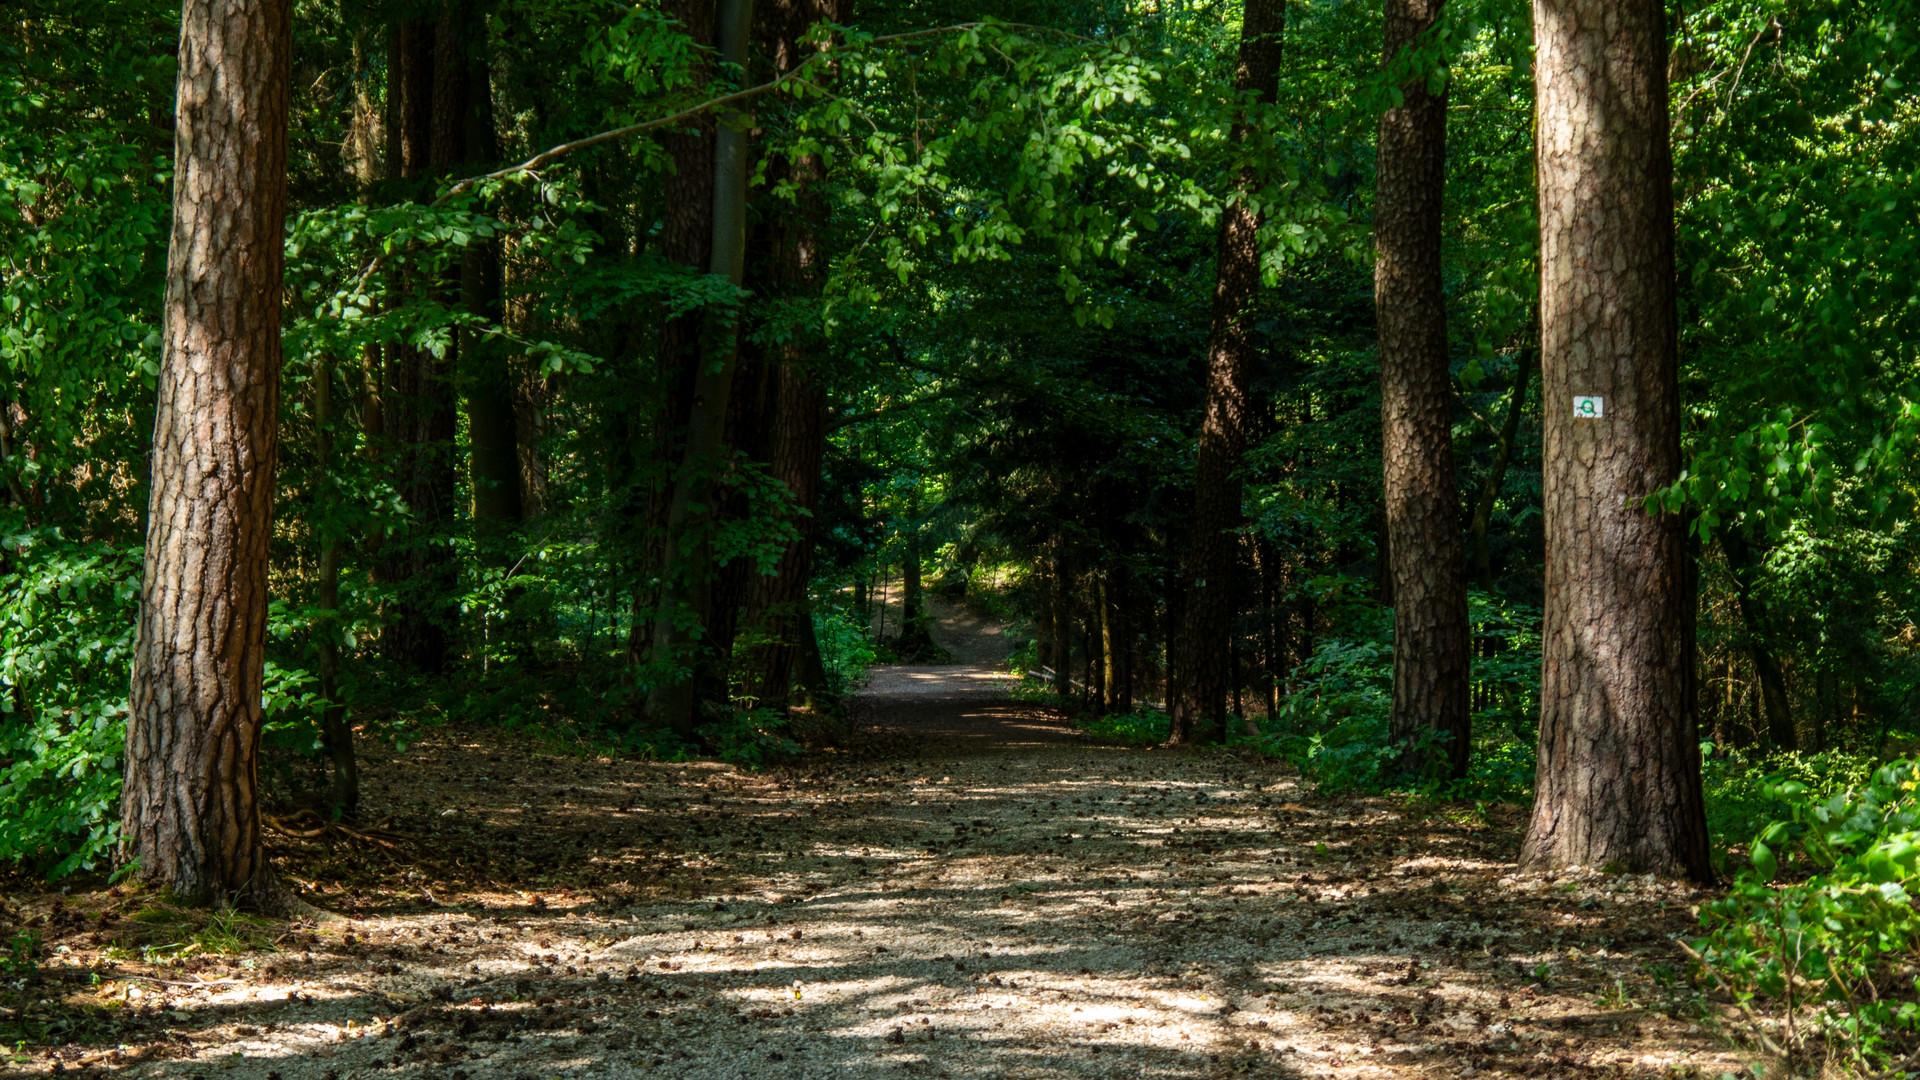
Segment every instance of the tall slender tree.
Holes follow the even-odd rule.
[[[1644,505],[1649,493],[1679,476],[1680,463],[1672,188],[1663,0],[1536,0],[1534,8],[1541,286],[1540,297],[1546,570],[1539,760],[1535,800],[1520,860],[1528,867],[1616,864],[1629,870],[1711,878],[1696,732],[1693,577],[1683,520]]]
[[[1184,634],[1173,643],[1178,660],[1177,695],[1172,700],[1171,742],[1179,743],[1216,738],[1224,734],[1231,680],[1229,639],[1235,605],[1234,584],[1238,547],[1233,531],[1242,521],[1242,482],[1239,471],[1244,450],[1248,375],[1254,352],[1253,325],[1261,274],[1257,234],[1261,220],[1254,197],[1261,181],[1251,164],[1239,172],[1218,229],[1216,274],[1207,349],[1207,394],[1196,467],[1192,538],[1187,561],[1193,584],[1186,601]],[[1246,104],[1270,104],[1277,95],[1286,0],[1245,0],[1234,87]],[[1229,137],[1234,147],[1245,147],[1254,137],[1253,121],[1243,112],[1236,116]]]
[[[1375,202],[1375,291],[1381,373],[1382,449],[1387,545],[1394,616],[1394,676],[1390,734],[1404,748],[1403,766],[1455,778],[1466,775],[1470,734],[1469,674],[1471,647],[1465,583],[1465,555],[1457,504],[1452,447],[1452,397],[1441,251],[1446,131],[1446,93],[1435,89],[1414,47],[1433,25],[1442,0],[1385,0],[1384,62],[1395,79],[1396,102],[1383,113],[1379,125]],[[1442,740],[1420,749],[1427,732]]]
[[[281,358],[280,327],[291,57],[291,0],[186,0],[182,16],[177,87],[176,167],[164,310],[164,347],[152,451],[152,482],[138,638],[132,677],[122,814],[122,856],[137,863],[139,875],[192,902],[276,908],[285,900],[262,846],[257,781],[268,592],[267,562],[275,469]]]
[[[391,658],[428,672],[443,671],[450,657],[450,633],[458,616],[452,600],[454,565],[437,546],[453,514],[456,483],[452,453],[456,424],[451,382],[451,359],[402,340],[386,347],[384,360],[383,429],[392,451],[387,460],[409,516],[407,535],[386,549],[382,570],[399,595],[389,610],[381,643]],[[397,27],[390,63],[390,106],[397,126],[390,136],[389,174],[413,183],[412,196],[424,194],[424,183],[437,171],[457,165],[464,127],[458,121],[465,87],[441,78],[445,18],[408,20]],[[416,293],[428,283],[410,282],[405,288]]]

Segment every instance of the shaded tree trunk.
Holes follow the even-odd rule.
[[[280,328],[291,50],[291,4],[285,0],[186,0],[180,37],[173,218],[165,293],[163,351],[152,452],[150,513],[127,731],[121,857],[138,863],[137,875],[192,903],[281,908],[287,903],[262,846],[257,786],[265,632],[269,603],[267,567],[276,454],[281,355]]]
[[[1171,700],[1173,744],[1218,739],[1224,732],[1230,679],[1229,641],[1234,603],[1232,583],[1238,543],[1233,531],[1241,522],[1242,483],[1238,472],[1243,452],[1248,372],[1253,354],[1252,323],[1262,275],[1256,235],[1261,219],[1251,198],[1261,182],[1250,166],[1236,176],[1234,193],[1223,212],[1217,242],[1217,263],[1207,353],[1207,395],[1196,465],[1192,546],[1189,553],[1192,583],[1184,635],[1179,641],[1179,695]],[[1257,104],[1270,104],[1277,94],[1285,0],[1246,0],[1235,81],[1235,92]],[[1253,127],[1245,115],[1237,115],[1230,131],[1232,145],[1244,148],[1254,137]]]
[[[786,705],[790,685],[816,696],[824,690],[824,675],[796,685],[794,664],[806,647],[818,652],[807,594],[813,571],[818,507],[826,440],[826,402],[809,373],[811,354],[819,346],[811,326],[791,329],[773,359],[769,472],[786,486],[802,513],[794,523],[799,535],[783,553],[773,575],[758,577],[749,604],[749,620],[768,642],[749,662],[761,699]],[[775,175],[793,185],[795,205],[770,231],[773,288],[787,300],[816,300],[824,283],[825,261],[819,234],[827,213],[817,188],[824,177],[824,160],[815,154],[790,161],[778,158],[768,164]],[[836,0],[772,0],[762,11],[774,75],[789,73],[805,61],[807,48],[800,40],[819,19],[841,22],[846,4]]]
[[[1071,691],[1071,641],[1072,633],[1071,592],[1071,574],[1070,565],[1062,554],[1054,554],[1051,578],[1052,588],[1051,604],[1055,629],[1054,653],[1050,659],[1054,674],[1053,687],[1055,693],[1063,697]]]
[[[1647,511],[1641,500],[1679,475],[1680,463],[1671,161],[1668,132],[1665,6],[1656,0],[1535,0],[1541,303],[1546,578],[1537,791],[1519,862],[1527,868],[1616,865],[1625,870],[1711,879],[1696,730],[1692,575],[1682,517]],[[1604,399],[1589,415],[1575,416],[1575,395]]]
[[[453,514],[456,485],[452,449],[455,428],[450,359],[400,341],[386,350],[386,392],[382,395],[385,433],[390,442],[395,485],[410,515],[405,538],[387,546],[383,572],[398,594],[389,608],[382,643],[391,659],[433,674],[444,670],[450,657],[451,635],[459,617],[453,601],[457,572],[443,544]],[[460,160],[456,139],[464,135],[454,91],[442,76],[439,26],[425,20],[404,23],[399,27],[393,74],[400,91],[397,140],[402,179],[420,181]],[[431,283],[414,282],[412,288],[431,288]],[[457,96],[464,99],[464,83]]]
[[[1134,703],[1135,663],[1135,637],[1133,623],[1134,590],[1130,586],[1130,575],[1125,569],[1114,574],[1109,586],[1111,593],[1111,605],[1117,641],[1114,656],[1117,669],[1114,684],[1109,690],[1109,699],[1115,711],[1123,714],[1132,713]]]
[[[1447,95],[1430,91],[1426,72],[1405,70],[1404,52],[1432,27],[1442,0],[1385,0],[1384,63],[1400,79],[1401,104],[1387,109],[1380,119],[1375,207],[1375,289],[1381,371],[1382,447],[1385,515],[1384,543],[1394,620],[1394,678],[1390,734],[1402,748],[1400,767],[1424,774],[1458,778],[1466,776],[1470,741],[1471,636],[1452,447],[1452,392],[1441,256]],[[1416,753],[1415,744],[1430,732],[1441,740]]]
[[[666,543],[652,628],[651,658],[657,678],[646,707],[653,722],[690,739],[697,728],[695,673],[711,643],[707,635],[713,600],[712,495],[715,477],[723,462],[725,425],[739,357],[739,314],[730,310],[704,313],[700,362],[693,380],[683,453],[673,478],[664,534]],[[747,133],[737,124],[720,124],[715,132],[713,160],[712,246],[709,272],[739,286],[744,277],[749,150]],[[715,36],[721,63],[746,66],[752,0],[720,0],[715,12]]]
[[[772,475],[786,485],[803,515],[793,522],[800,536],[783,551],[774,574],[759,577],[751,603],[753,621],[769,643],[759,649],[752,666],[761,699],[782,706],[788,702],[798,651],[814,633],[806,594],[812,571],[815,540],[814,513],[818,508],[825,440],[825,402],[796,361],[777,367],[773,424]],[[817,683],[807,689],[819,690]]]
[[[457,335],[458,363],[466,390],[466,415],[473,519],[482,535],[496,534],[518,524],[524,516],[521,465],[515,409],[515,384],[504,347],[465,329]],[[439,121],[447,126],[445,154],[461,172],[473,174],[493,167],[499,155],[490,74],[489,37],[486,15],[473,0],[444,0],[436,32],[436,94],[447,97],[444,106],[436,104]],[[497,325],[502,319],[501,255],[497,240],[476,240],[461,258],[460,302],[467,311]]]
[[[1521,352],[1505,419],[1496,436],[1496,453],[1476,503],[1470,526],[1473,557],[1482,589],[1490,594],[1495,591],[1489,540],[1491,514],[1498,500],[1511,460],[1524,407],[1527,387],[1538,363],[1537,348],[1528,348]]]
[[[1759,702],[1773,749],[1790,751],[1797,749],[1798,741],[1783,669],[1775,650],[1772,618],[1765,601],[1757,592],[1758,564],[1750,545],[1735,527],[1723,527],[1719,532],[1719,539],[1735,583],[1735,593],[1747,633],[1747,650],[1754,666],[1760,691]]]
[[[318,694],[327,704],[322,707],[321,724],[322,748],[334,768],[329,800],[332,809],[345,821],[357,818],[359,779],[353,731],[346,708],[340,704],[340,638],[339,611],[342,538],[330,518],[339,504],[332,426],[335,420],[333,365],[324,360],[317,364],[313,381],[315,438],[319,472],[314,516],[321,539],[317,570],[316,601],[321,613],[313,627],[316,642]]]
[[[701,346],[702,313],[694,311],[644,323],[637,332],[658,335],[654,385],[633,387],[633,397],[653,403],[647,453],[652,459],[651,476],[618,478],[629,487],[628,499],[638,499],[644,482],[646,503],[628,508],[630,513],[644,512],[644,536],[624,536],[620,542],[637,548],[638,564],[628,640],[628,662],[635,667],[647,661],[654,634],[653,620],[659,602],[657,579],[668,558],[667,538],[674,486],[673,464],[683,460]],[[715,175],[713,116],[705,111],[681,128],[658,136],[674,167],[664,186],[661,253],[667,261],[695,272],[708,271],[713,264]],[[680,23],[695,44],[713,46],[716,4],[711,0],[666,0],[662,10]],[[695,80],[704,87],[711,72],[703,64],[694,71]],[[632,446],[632,433],[623,431],[618,437],[623,445]],[[641,467],[640,461],[629,461],[629,471]]]

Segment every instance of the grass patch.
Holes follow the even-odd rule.
[[[279,951],[276,942],[285,929],[280,922],[235,911],[203,911],[160,902],[132,914],[129,926],[119,933],[114,946],[125,956],[137,955],[148,962],[164,963],[195,955],[228,955],[260,951]]]

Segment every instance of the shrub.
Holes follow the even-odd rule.
[[[0,862],[27,862],[53,878],[103,863],[116,841],[128,681],[138,603],[140,558],[138,550],[69,541],[53,530],[32,530],[5,538],[0,545],[6,573],[0,575],[0,719]]]
[[[1749,867],[1737,876],[1729,894],[1701,911],[1707,937],[1695,944],[1699,965],[1745,1008],[1762,999],[1780,1007],[1780,1023],[1771,1029],[1756,1019],[1752,1032],[1775,1053],[1802,1060],[1818,1052],[1861,1070],[1879,1069],[1912,1050],[1920,1024],[1914,965],[1920,961],[1920,923],[1909,892],[1920,883],[1920,764],[1901,760],[1873,770],[1864,781],[1826,795],[1802,781],[1777,775],[1762,783],[1759,797],[1786,807],[1785,816],[1764,826],[1752,840]]]

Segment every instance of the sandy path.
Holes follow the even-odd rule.
[[[68,1019],[144,1017],[104,1039],[55,1045],[63,1066],[185,1080],[469,1080],[615,1077],[742,1078],[1396,1077],[1718,1075],[1739,1061],[1687,1019],[1666,1019],[1648,965],[1677,962],[1666,934],[1687,929],[1687,890],[1622,878],[1517,879],[1509,875],[1512,829],[1408,815],[1394,803],[1313,799],[1272,766],[1226,755],[1097,746],[1050,716],[1006,698],[1007,679],[986,666],[880,668],[857,703],[864,732],[857,749],[758,775],[719,765],[662,765],[529,754],[483,737],[445,740],[373,772],[413,774],[374,795],[399,807],[428,790],[440,798],[402,827],[432,840],[437,861],[418,881],[403,866],[322,896],[354,921],[296,930],[251,971],[234,961],[161,970],[170,985],[81,978],[104,969],[85,938],[39,994]],[[44,1073],[55,1060],[41,1050],[18,1067]]]

